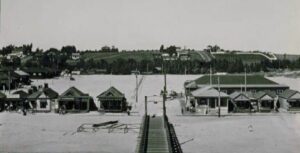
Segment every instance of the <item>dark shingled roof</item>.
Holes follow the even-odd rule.
[[[270,96],[271,98],[275,98],[276,97],[276,93],[271,91],[258,91],[260,92],[256,92],[254,95],[255,98],[258,99],[259,99],[266,95]]]
[[[298,93],[298,91],[289,89],[286,90],[279,95],[279,97],[283,97],[282,98],[288,99],[297,93]]]
[[[99,95],[98,94],[97,98],[109,98],[107,97],[112,98],[124,98],[124,94],[122,93],[114,87],[113,86],[111,87],[110,88]]]
[[[88,94],[84,93],[75,87],[70,87],[70,88],[60,95],[60,97],[77,97],[86,96],[90,96]]]
[[[37,91],[33,93],[26,98],[31,99],[35,99],[37,98],[43,93],[47,96],[52,99],[54,99],[58,97],[58,93],[53,90],[54,89],[48,88],[44,88],[41,90]]]
[[[245,82],[245,76],[240,74],[231,74],[229,75],[212,75],[212,84],[218,84],[218,77],[220,77],[220,84],[227,85],[237,85],[244,84]],[[268,79],[263,76],[259,75],[247,75],[247,84],[250,85],[255,85],[262,84],[267,85],[265,84],[271,85],[275,85],[279,84],[275,82]],[[210,82],[210,77],[209,75],[205,75],[195,80],[196,83],[199,84],[209,84]]]

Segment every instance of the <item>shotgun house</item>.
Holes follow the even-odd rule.
[[[5,103],[6,95],[1,92],[0,93],[0,112],[4,110],[5,110]]]
[[[70,87],[70,88],[60,95],[58,99],[58,109],[57,111],[61,109],[65,110],[66,112],[70,112],[74,113],[78,112],[88,112],[92,110],[97,110],[96,105],[95,105],[92,97],[88,94],[84,93],[75,87]]]
[[[279,96],[280,107],[288,111],[300,111],[300,92],[295,90],[293,90],[287,89],[289,90],[285,90],[283,93],[282,92]]]
[[[124,94],[114,87],[110,87],[110,88],[99,95],[97,97],[100,104],[100,106],[99,110],[103,110],[107,112],[122,112],[127,110],[127,104],[126,99]]]
[[[210,86],[206,86],[193,91],[192,91],[188,97],[188,101],[187,105],[189,109],[189,110],[205,115],[216,115],[218,114],[219,106],[219,96],[220,98],[220,110],[221,114],[228,114],[228,104],[229,96],[225,93],[220,91],[220,92],[214,88]]]
[[[256,93],[254,93],[254,96],[258,103],[258,111],[261,112],[269,112],[275,109],[276,108],[277,96],[274,92],[268,91],[260,91]]]
[[[30,106],[34,111],[39,112],[51,112],[54,105],[58,97],[58,93],[52,89],[51,88],[50,89],[46,83],[44,87],[45,88],[41,88],[37,91],[31,94],[27,97],[27,99],[29,102]]]

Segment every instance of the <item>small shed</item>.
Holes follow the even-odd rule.
[[[281,108],[285,109],[289,111],[300,111],[300,93],[299,91],[287,89],[288,90],[286,90],[279,95],[279,100]]]
[[[100,106],[99,110],[103,110],[107,112],[119,112],[126,111],[127,109],[127,104],[126,99],[124,94],[114,87],[113,86],[99,95],[97,97],[100,104]]]
[[[58,97],[58,93],[52,89],[47,86],[49,85],[45,85],[45,87],[40,89],[37,91],[29,95],[27,98],[29,102],[30,106],[34,111],[39,112],[51,112],[53,106],[55,102]]]
[[[70,87],[70,88],[60,95],[58,99],[58,109],[62,109],[68,112],[75,112],[73,113],[80,112],[88,112],[92,110],[97,110],[96,105],[95,105],[92,97],[88,94],[84,93],[75,87]]]

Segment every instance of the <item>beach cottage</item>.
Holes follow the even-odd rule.
[[[100,104],[100,106],[99,110],[103,110],[107,112],[119,112],[126,111],[127,109],[127,104],[126,99],[124,94],[114,87],[110,87],[110,88],[99,95],[97,97]]]
[[[34,92],[27,97],[28,103],[29,101],[30,106],[34,111],[39,112],[51,112],[52,109],[58,97],[58,93],[52,89],[48,87],[48,84],[44,84],[46,85],[42,88],[38,89],[38,91]]]
[[[289,90],[285,90],[283,93],[282,92],[279,96],[280,107],[289,111],[300,111],[300,92],[295,90],[293,90],[287,89]]]
[[[276,109],[277,105],[276,107],[277,98],[278,99],[276,94],[274,92],[268,91],[260,91],[258,92],[253,94],[255,98],[258,103],[258,111],[261,112],[269,112],[275,109]]]
[[[204,115],[216,115],[218,114],[219,104],[219,96],[220,98],[220,110],[221,114],[228,114],[228,103],[229,97],[226,93],[222,92],[220,92],[214,88],[210,86],[206,86],[206,87],[199,88],[196,90],[192,91],[188,97],[188,104],[187,102],[188,109]]]
[[[230,111],[237,112],[248,112],[255,111],[257,107],[257,102],[252,93],[250,92],[240,92],[236,91],[229,95],[230,96],[231,104],[234,107],[230,107]]]
[[[75,87],[70,87],[70,88],[60,95],[58,99],[58,109],[57,111],[61,109],[66,111],[67,112],[88,112],[92,110],[97,110],[92,97],[88,94],[84,93]]]

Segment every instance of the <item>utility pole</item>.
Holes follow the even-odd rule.
[[[245,66],[245,77],[244,75],[245,79],[245,94],[247,91],[247,70]]]
[[[218,75],[218,94],[219,92],[218,101],[218,115],[219,119],[221,115],[220,103],[221,104],[220,89],[220,79]]]
[[[210,65],[210,87],[212,84],[212,69]]]
[[[147,96],[145,96],[145,116],[147,116]]]
[[[167,96],[166,95],[167,90],[166,92],[167,85],[166,80],[166,72],[164,68],[164,84],[163,99],[163,116],[165,119],[166,115],[166,108],[165,104]]]
[[[137,71],[135,75],[136,77],[136,100],[135,98],[136,101],[136,105],[138,102],[138,76]]]
[[[11,87],[11,77],[10,70],[8,70],[8,83],[9,93],[10,95]]]

